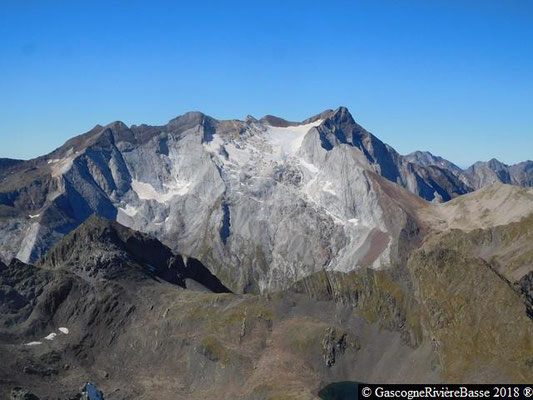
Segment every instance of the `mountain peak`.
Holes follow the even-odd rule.
[[[265,123],[273,127],[279,127],[283,128],[291,126],[298,125],[298,123],[285,120],[285,119],[276,116],[270,115],[266,115],[260,119],[260,122]]]
[[[190,111],[171,119],[168,123],[168,124],[172,124],[188,122],[196,122],[198,123],[202,121],[207,115],[199,111]]]
[[[354,118],[353,117],[347,108],[343,106],[340,106],[335,110],[327,115],[327,119],[328,119],[337,124],[341,124],[346,123],[354,124],[355,122]]]
[[[508,167],[507,165],[501,162],[495,158],[491,158],[487,163],[488,167],[494,170],[504,169],[504,168]]]
[[[105,126],[108,128],[114,130],[120,131],[129,129],[129,128],[124,122],[120,121],[115,121]]]

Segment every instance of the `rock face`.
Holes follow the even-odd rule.
[[[246,121],[218,121],[199,113],[188,113],[162,126],[126,126],[119,122],[101,126],[71,140],[49,155],[26,162],[11,164],[0,182],[0,256],[5,262],[14,257],[34,263],[60,239],[93,214],[117,221],[132,228],[155,235],[174,250],[195,257],[209,265],[225,285],[236,291],[255,292],[280,289],[303,277],[323,269],[346,271],[359,266],[377,267],[395,264],[402,256],[402,233],[418,229],[403,205],[384,195],[382,176],[429,200],[443,201],[468,191],[452,172],[434,166],[426,167],[411,163],[356,123],[346,109],[341,107],[335,111],[327,111],[298,124],[270,116],[257,121],[250,116]],[[407,202],[418,204],[414,197]]]
[[[404,157],[356,123],[346,108],[328,110],[300,123],[291,122],[272,116],[257,119],[219,121],[198,112],[187,113],[162,126],[127,126],[120,122],[99,126],[68,141],[65,145],[46,156],[25,162],[5,162],[0,165],[0,257],[7,263],[14,257],[26,262],[36,262],[59,240],[93,214],[106,218],[157,237],[174,251],[194,257],[210,267],[212,272],[230,289],[237,292],[262,292],[282,289],[303,278],[322,270],[346,272],[361,267],[381,268],[401,263],[410,244],[422,229],[413,215],[413,208],[427,206],[420,198],[433,202],[444,202],[498,179],[524,185],[529,184],[530,165],[526,163],[506,175],[496,163],[466,171],[428,153],[417,153]],[[391,188],[390,182],[407,189],[412,195]]]

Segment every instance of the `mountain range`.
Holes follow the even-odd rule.
[[[398,204],[381,192],[384,178],[431,202],[443,202],[496,182],[530,186],[533,181],[533,163],[527,162],[509,167],[495,161],[475,164],[465,171],[438,157],[418,152],[404,157],[356,123],[346,108],[328,110],[300,123],[289,122],[274,116],[255,119],[219,121],[198,112],[188,113],[162,126],[127,126],[120,122],[99,126],[70,140],[48,155],[29,161],[2,161],[0,172],[0,258],[7,262],[15,257],[25,262],[35,262],[59,240],[91,215],[96,214],[157,237],[175,251],[193,256],[205,262],[233,291],[248,292],[286,288],[289,283],[322,269],[346,271],[357,265],[374,266],[391,265],[403,258],[400,232],[415,228],[405,204]]]
[[[0,349],[9,361],[0,367],[0,395],[17,385],[29,388],[43,398],[68,398],[87,376],[110,398],[176,398],[314,399],[320,388],[333,381],[386,382],[530,382],[533,378],[533,161],[508,166],[492,159],[464,169],[425,151],[403,156],[356,123],[345,107],[325,111],[297,124],[274,116],[221,121],[193,111],[160,126],[109,124],[75,137],[48,155],[27,161],[0,159],[0,305],[3,309],[0,331]]]

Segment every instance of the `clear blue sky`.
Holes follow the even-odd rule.
[[[198,1],[194,2],[130,1],[48,1],[0,0],[0,157],[29,158],[49,152],[70,137],[115,120],[133,123],[161,124],[189,110],[199,110],[220,119],[273,114],[298,121],[328,108],[346,105],[359,123],[404,154],[416,149],[429,150],[463,166],[477,160],[497,158],[509,164],[533,157],[533,1],[406,0],[402,1]]]

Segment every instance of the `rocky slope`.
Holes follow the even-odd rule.
[[[219,281],[198,262],[173,253],[156,239],[94,216],[60,241],[35,267],[15,260],[9,265],[0,264],[1,302],[0,350],[6,361],[0,367],[0,397],[19,386],[43,399],[72,398],[83,382],[93,381],[108,399],[200,398],[271,399],[316,399],[320,388],[333,381],[394,382],[529,382],[533,379],[532,258],[530,245],[533,233],[531,191],[503,184],[456,199],[444,205],[412,204],[403,210],[420,229],[405,244],[403,261],[379,271],[368,266],[346,271],[319,271],[294,282],[288,290],[264,295],[229,294]],[[471,209],[483,201],[489,214],[480,227],[458,229],[459,220],[445,220],[449,207],[457,214]],[[412,200],[411,193],[375,174],[370,179],[380,181],[380,198],[403,203]],[[522,206],[523,218],[500,210],[502,198]]]
[[[399,332],[404,342],[415,348],[422,343],[430,343],[434,351],[433,365],[439,369],[441,378],[448,382],[516,381],[529,382],[533,377],[533,263],[531,243],[533,232],[533,190],[506,185],[495,185],[444,204],[420,209],[419,217],[427,229],[422,244],[410,253],[406,264],[379,271],[361,269],[347,274],[324,272],[307,277],[293,286],[294,290],[320,300],[329,300],[352,306],[359,314],[393,331]]]
[[[35,262],[63,237],[92,215],[96,214],[157,237],[173,250],[200,259],[234,292],[255,292],[284,289],[299,279],[322,270],[347,271],[363,266],[377,268],[395,265],[405,257],[405,238],[423,229],[413,216],[412,205],[425,206],[416,196],[432,202],[444,202],[499,179],[526,186],[530,183],[531,166],[527,163],[513,167],[508,180],[502,172],[495,173],[496,163],[464,171],[439,157],[419,152],[404,157],[356,123],[346,108],[328,110],[298,124],[271,116],[258,119],[219,121],[198,112],[187,113],[162,126],[127,126],[120,122],[95,127],[90,131],[72,139],[50,154],[30,161],[5,160],[0,165],[0,259],[7,263],[14,257],[27,262]],[[388,195],[388,182],[393,182],[415,194],[400,196],[402,202]]]
[[[204,398],[266,399],[271,398],[312,399],[326,382],[339,380],[440,380],[438,367],[431,367],[432,354],[431,345],[420,343],[414,347],[405,342],[400,334],[353,312],[351,306],[314,300],[305,295],[289,292],[261,296],[214,293],[209,287],[214,277],[207,280],[198,265],[186,262],[184,272],[180,256],[170,253],[167,248],[153,239],[102,219],[92,218],[66,237],[36,267],[15,260],[8,265],[0,264],[2,311],[0,323],[0,351],[4,356],[0,371],[0,397],[5,397],[16,387],[18,392],[28,391],[42,399],[71,399],[84,381],[94,382],[107,399]],[[182,285],[181,277],[186,274],[193,276]],[[418,368],[405,368],[415,362]]]
[[[242,121],[218,121],[200,113],[189,113],[161,126],[127,126],[117,122],[74,138],[49,155],[25,162],[0,161],[0,282],[0,353],[5,361],[0,366],[0,398],[19,386],[43,399],[72,398],[86,380],[96,383],[109,399],[197,398],[274,399],[314,399],[320,388],[333,381],[388,382],[527,382],[533,381],[533,189],[528,189],[528,162],[513,168],[494,162],[465,171],[427,152],[402,156],[354,122],[347,110],[339,107],[296,124],[273,116]],[[503,179],[517,185],[500,184]]]
[[[2,175],[0,183],[0,256],[6,262],[14,257],[34,263],[59,240],[93,213],[156,236],[174,250],[201,259],[233,291],[256,292],[286,288],[295,281],[323,269],[345,271],[361,266],[380,267],[396,264],[403,256],[402,235],[420,229],[406,209],[420,201],[413,195],[404,205],[388,197],[383,187],[385,180],[396,183],[428,200],[443,201],[467,192],[468,188],[450,171],[436,166],[426,167],[411,163],[356,123],[346,109],[342,108],[329,110],[298,124],[270,116],[259,120],[249,117],[244,121],[219,121],[199,113],[188,113],[162,126],[127,126],[119,122],[94,129],[71,140],[49,155],[12,166]]]

